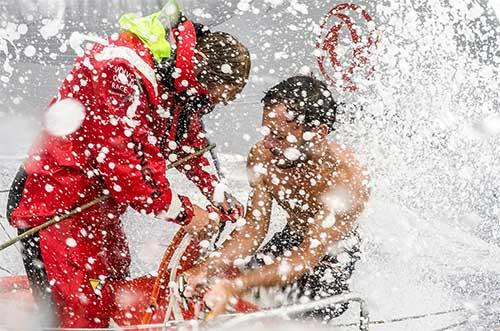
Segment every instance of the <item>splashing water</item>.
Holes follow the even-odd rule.
[[[350,94],[334,91],[339,100],[356,106],[339,115],[333,139],[353,148],[370,173],[372,197],[360,223],[364,254],[352,278],[352,288],[368,300],[373,319],[382,319],[465,306],[472,309],[471,322],[462,330],[493,330],[499,321],[500,231],[499,221],[500,145],[499,113],[500,95],[498,40],[499,36],[498,17],[500,10],[496,1],[485,2],[457,0],[451,1],[423,1],[396,0],[370,2],[362,1],[374,18],[380,37],[376,53],[376,72],[373,80],[357,79],[361,91]],[[254,61],[251,79],[242,97],[227,110],[211,113],[208,125],[222,149],[231,154],[222,160],[228,174],[227,185],[241,202],[246,200],[249,191],[244,161],[249,145],[259,139],[254,129],[260,126],[260,100],[263,91],[283,78],[302,72],[315,71],[314,37],[320,18],[338,2],[264,1],[263,5],[247,1],[233,1],[231,7],[242,12],[218,28],[239,34],[250,46]],[[124,220],[133,254],[133,275],[154,271],[173,229],[130,212]],[[377,327],[372,330],[430,330],[467,317],[464,313],[451,316]],[[0,27],[0,52],[7,55],[26,32],[24,26],[8,24]],[[177,191],[201,200],[194,187],[186,184],[183,178],[169,174]],[[14,57],[3,60],[2,82],[10,82],[17,69]],[[4,161],[0,180],[4,187],[9,185],[18,163]],[[19,258],[13,250],[9,256],[0,255],[1,264],[17,272],[22,272]],[[197,17],[217,17],[213,12],[204,11],[201,2],[196,4]],[[273,229],[278,230],[284,221],[283,213],[274,213]],[[356,309],[351,309],[338,322],[355,321]],[[25,85],[13,95],[6,95],[6,100],[24,95]],[[80,37],[69,43],[78,49]],[[2,134],[4,142],[15,134]],[[34,57],[44,54],[37,46]],[[57,30],[48,27],[48,37]],[[228,122],[233,129],[228,137]],[[16,51],[24,52],[28,44]],[[239,160],[230,162],[237,155]]]
[[[367,93],[364,111],[357,113],[355,123],[341,125],[335,138],[355,148],[368,166],[372,179],[372,203],[361,224],[366,245],[365,272],[357,274],[359,290],[369,294],[374,306],[385,316],[412,311],[426,311],[475,303],[484,308],[498,300],[499,250],[497,200],[499,163],[497,158],[499,137],[495,122],[499,99],[498,57],[495,62],[460,51],[454,26],[458,26],[472,14],[463,8],[467,3],[459,0],[450,7],[434,2],[424,2],[421,7],[409,1],[393,1],[390,6],[381,5],[376,9],[384,15],[378,19],[384,21],[382,40],[378,50],[378,64],[381,69],[375,82]],[[476,324],[478,330],[494,326],[498,310],[492,307],[488,312],[483,311]],[[464,33],[478,33],[468,27],[460,26]],[[466,221],[472,213],[478,215],[473,222]],[[493,322],[489,327],[486,318]]]
[[[44,125],[46,130],[53,135],[58,136],[65,136],[73,133],[79,129],[85,118],[85,108],[81,103],[74,99],[69,98],[57,102],[46,111],[44,119]]]

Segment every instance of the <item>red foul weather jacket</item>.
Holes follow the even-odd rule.
[[[22,196],[13,204],[9,217],[11,224],[20,229],[32,228],[43,223],[53,216],[61,214],[105,194],[111,198],[39,232],[39,245],[47,277],[50,282],[52,300],[56,303],[61,327],[105,327],[109,320],[109,310],[114,300],[106,285],[101,293],[93,287],[96,280],[123,279],[129,274],[130,254],[119,218],[129,206],[144,214],[153,214],[158,218],[187,225],[193,215],[189,199],[178,195],[170,187],[166,175],[166,163],[178,160],[207,145],[201,125],[201,112],[212,107],[194,77],[191,55],[194,51],[195,35],[192,23],[185,23],[184,35],[177,44],[175,65],[176,69],[171,81],[158,78],[152,54],[140,39],[130,32],[124,32],[102,44],[98,43],[77,59],[73,68],[62,84],[48,111],[57,119],[78,108],[83,108],[85,115],[81,124],[74,132],[61,136],[51,130],[50,122],[33,146],[23,167],[26,173]],[[176,167],[183,173],[210,199],[218,178],[204,168],[210,165],[206,157],[199,157]]]
[[[202,132],[199,114],[192,114],[187,136],[179,142],[175,137],[177,120],[183,110],[182,105],[177,105],[175,98],[176,91],[166,91],[156,78],[152,55],[135,35],[125,31],[115,40],[109,39],[109,45],[96,44],[89,54],[79,58],[70,74],[65,79],[53,104],[69,97],[85,106],[85,119],[78,130],[66,136],[58,137],[45,132],[31,151],[24,167],[28,175],[22,200],[11,216],[12,224],[19,228],[33,227],[42,223],[48,218],[89,201],[103,194],[110,194],[117,204],[130,206],[139,211],[174,221],[183,204],[188,204],[188,199],[180,197],[170,189],[165,173],[166,160],[173,162],[208,144]],[[217,177],[204,169],[209,163],[205,157],[199,157],[177,168],[196,184],[207,197],[212,195]]]
[[[199,113],[190,114],[189,129],[179,138],[176,134],[178,123],[184,109],[178,97],[179,92],[190,92],[189,79],[176,82],[169,92],[157,79],[152,55],[140,40],[131,32],[123,32],[116,38],[110,38],[107,44],[97,44],[83,56],[78,58],[74,67],[63,83],[57,96],[51,104],[70,98],[80,103],[85,108],[85,117],[80,127],[74,132],[65,136],[56,136],[45,130],[32,148],[24,165],[27,175],[27,179],[19,206],[11,213],[11,224],[18,228],[30,228],[41,224],[49,218],[90,201],[104,194],[108,194],[113,198],[105,203],[107,217],[98,222],[113,222],[129,206],[140,212],[175,222],[180,212],[189,210],[189,199],[177,195],[170,187],[165,173],[167,162],[172,162],[188,155],[195,150],[207,146],[202,130]],[[205,157],[199,157],[177,167],[209,197],[213,192],[217,177],[204,169],[210,164]],[[189,214],[182,222],[190,222]]]

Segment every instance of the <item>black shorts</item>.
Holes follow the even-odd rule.
[[[355,264],[360,259],[360,241],[356,230],[352,235],[341,242],[344,243],[349,243],[341,246],[337,255],[328,255],[324,257],[319,265],[292,284],[282,289],[286,303],[296,303],[304,300],[317,300],[336,295],[344,294],[349,292],[349,280],[354,270]],[[276,233],[268,243],[262,248],[258,252],[250,263],[250,267],[263,265],[265,260],[264,256],[274,257],[274,258],[285,255],[287,251],[291,252],[293,248],[299,246],[303,240],[302,236],[292,231],[288,225],[280,232]],[[305,318],[312,318],[326,321],[339,316],[345,312],[348,307],[348,303],[343,303],[317,309],[296,317]]]

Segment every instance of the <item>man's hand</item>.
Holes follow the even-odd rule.
[[[183,295],[186,297],[193,297],[197,296],[200,290],[204,288],[208,285],[209,274],[207,268],[193,267],[183,273],[181,277],[184,277],[185,287]]]
[[[244,208],[242,204],[231,194],[226,192],[224,201],[215,205],[219,208],[222,214],[222,221],[228,221],[235,222],[239,218],[244,216]]]
[[[223,279],[219,279],[211,289],[205,294],[204,299],[205,304],[210,311],[205,320],[208,321],[215,318],[226,311],[227,307],[231,305],[235,305],[239,295],[238,291],[231,281]]]
[[[187,233],[188,233],[196,239],[201,241],[212,236],[218,229],[218,225],[219,221],[217,217],[210,217],[210,213],[205,210],[197,205],[193,205],[193,216],[190,223],[184,227]]]

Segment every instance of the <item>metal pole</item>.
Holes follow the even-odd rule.
[[[219,159],[214,149],[213,148],[210,152],[217,174],[218,175],[220,180],[223,181],[225,180],[225,177],[223,173],[221,168]],[[205,135],[205,138],[208,144],[211,144],[211,142],[208,136],[203,119],[201,122],[202,130]]]
[[[210,152],[218,177],[221,182],[225,182],[225,177],[221,167],[219,159],[214,148]],[[213,241],[215,248],[217,248],[221,245],[217,245],[217,243],[220,239],[223,231],[224,231],[227,222],[219,222],[219,230],[215,237]],[[208,144],[212,144],[208,136],[203,120],[200,120],[201,124],[203,133],[205,134],[205,138]],[[227,202],[231,210],[234,206],[234,202],[225,192],[224,194]]]
[[[273,316],[285,316],[292,314],[300,313],[313,310],[322,307],[327,307],[339,303],[354,301],[360,303],[360,331],[369,331],[369,315],[366,303],[359,295],[353,294],[344,294],[302,304],[300,304],[274,309],[265,310],[253,313],[230,315],[222,315],[225,317],[237,316],[221,325],[228,329],[235,327],[242,323],[249,322],[249,320]]]
[[[362,300],[359,300],[360,308],[360,323],[359,328],[360,326],[360,331],[368,331],[369,329],[370,320],[369,317],[369,312],[366,305],[366,302]]]

